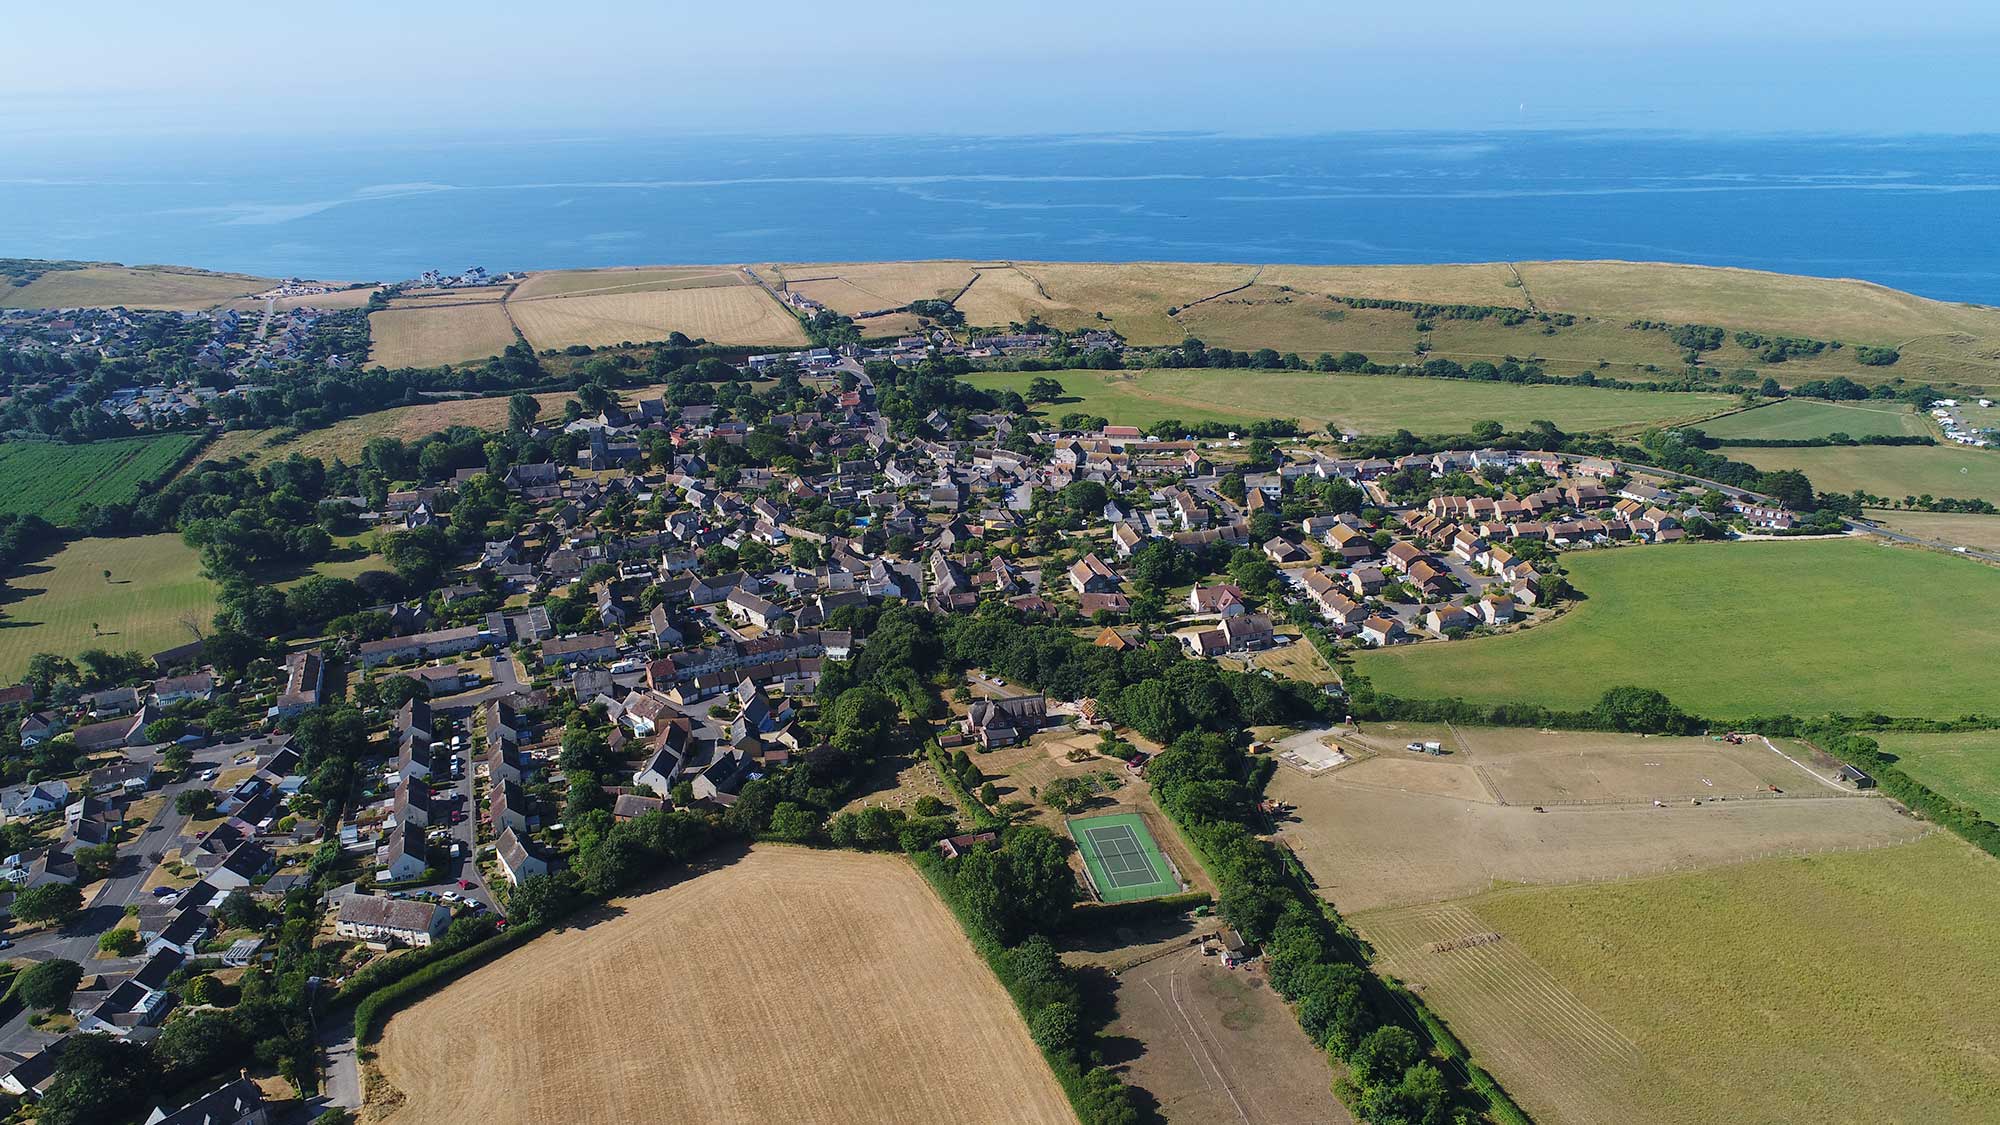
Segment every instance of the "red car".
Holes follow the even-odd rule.
[[[461,890],[470,890],[474,885],[471,881],[462,878],[457,881],[458,885]]]

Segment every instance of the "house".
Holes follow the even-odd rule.
[[[1046,698],[1041,693],[1001,699],[978,699],[973,702],[961,724],[964,733],[987,749],[1009,746],[1031,734],[1047,722]]]
[[[391,660],[424,659],[454,655],[478,649],[490,643],[493,639],[481,626],[462,626],[453,628],[364,642],[356,649],[357,657],[364,666],[372,667]]]
[[[1325,533],[1323,538],[1326,544],[1340,555],[1343,560],[1350,563],[1372,557],[1376,552],[1374,541],[1370,535],[1358,527],[1343,523],[1338,523]]]
[[[1394,617],[1382,615],[1377,615],[1366,618],[1361,626],[1360,634],[1364,642],[1372,646],[1381,646],[1395,643],[1406,638],[1406,634],[1400,621]]]
[[[617,656],[617,637],[613,634],[599,632],[570,637],[553,638],[542,643],[541,661],[544,667],[612,660]]]
[[[207,672],[197,672],[188,675],[160,678],[153,681],[151,688],[152,702],[158,706],[163,707],[190,700],[207,700],[214,692],[214,676]]]
[[[740,750],[732,749],[717,754],[692,777],[691,788],[696,799],[726,804],[732,803],[735,795],[749,778],[756,763],[754,756]]]
[[[1117,591],[1120,579],[1111,568],[1092,551],[1068,569],[1068,578],[1076,593],[1113,593]]]
[[[398,824],[410,823],[420,827],[429,827],[431,820],[431,789],[425,780],[406,777],[398,787],[392,800],[391,814]]]
[[[144,694],[140,688],[127,686],[109,689],[84,695],[84,699],[89,709],[90,717],[99,719],[128,714],[137,711],[144,701]]]
[[[526,833],[529,827],[528,814],[530,807],[530,800],[524,791],[514,782],[502,781],[494,784],[490,789],[489,818],[496,830],[510,827],[520,833]]]
[[[495,848],[496,858],[510,884],[517,886],[525,879],[534,876],[548,874],[547,862],[530,851],[513,828],[509,826],[501,829]]]
[[[1212,613],[1230,616],[1247,612],[1246,598],[1242,590],[1231,582],[1209,587],[1196,586],[1189,591],[1189,609],[1196,613]]]
[[[66,721],[59,715],[52,712],[36,712],[25,716],[21,721],[18,728],[18,735],[22,746],[29,747],[37,745],[60,733],[67,725]]]
[[[260,1088],[250,1080],[241,1077],[176,1110],[157,1106],[145,1120],[144,1125],[268,1125],[271,1120]]]
[[[614,821],[621,822],[628,821],[651,812],[663,811],[666,807],[666,802],[659,798],[626,793],[620,794],[615,798],[612,810]]]
[[[73,736],[78,750],[87,753],[94,753],[118,747],[137,746],[145,744],[144,727],[158,716],[150,707],[136,715],[93,723],[77,728]]]
[[[1468,631],[1480,623],[1480,619],[1464,607],[1447,606],[1433,609],[1426,614],[1425,620],[1426,628],[1436,636],[1444,637],[1455,631]]]
[[[420,750],[426,759],[434,734],[434,717],[429,701],[412,698],[394,716],[393,727],[399,742],[406,747],[414,747]],[[427,759],[422,768],[424,773],[429,773]]]
[[[790,615],[784,608],[750,591],[738,588],[731,591],[724,600],[725,606],[737,621],[769,630],[789,619]]]
[[[1411,567],[1427,558],[1425,552],[1415,545],[1406,541],[1399,541],[1392,544],[1385,554],[1386,561],[1389,568],[1407,574]]]
[[[1271,647],[1276,642],[1271,619],[1267,614],[1258,613],[1223,618],[1220,627],[1227,651],[1253,651]]]
[[[383,895],[355,893],[342,900],[336,917],[335,932],[337,936],[383,947],[392,943],[416,947],[427,947],[444,934],[451,921],[450,911],[440,904],[412,899],[398,899]]]
[[[1516,616],[1515,599],[1508,594],[1487,594],[1473,607],[1485,624],[1498,626],[1512,622]]]
[[[1275,565],[1284,566],[1309,561],[1311,556],[1304,548],[1279,536],[1266,541],[1262,547],[1263,555]]]
[[[414,824],[402,823],[384,833],[386,843],[379,851],[380,866],[377,875],[377,883],[393,883],[404,882],[420,877],[429,867],[428,845],[422,828]]]
[[[204,881],[223,891],[227,891],[247,887],[257,878],[276,869],[276,860],[267,850],[254,842],[247,841],[234,847],[215,868],[204,876]]]
[[[277,719],[293,716],[321,702],[325,675],[324,662],[319,650],[291,653],[285,660],[286,685],[271,709],[270,718]]]
[[[155,762],[121,762],[92,771],[88,776],[88,784],[90,792],[101,795],[111,793],[138,794],[149,788],[154,778]]]
[[[34,817],[66,806],[70,799],[71,791],[67,783],[59,779],[13,786],[0,791],[0,813],[8,820]]]
[[[1352,569],[1349,573],[1349,583],[1356,597],[1367,598],[1378,594],[1387,584],[1386,576],[1380,569],[1372,566],[1360,566]]]

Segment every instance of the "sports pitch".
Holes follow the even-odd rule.
[[[1180,882],[1138,814],[1122,813],[1069,819],[1067,825],[1081,852],[1089,876],[1103,903],[1120,903],[1175,893],[1181,889]]]

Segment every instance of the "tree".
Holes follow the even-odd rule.
[[[541,410],[540,404],[533,396],[523,393],[517,393],[509,398],[509,428],[517,432],[526,431],[532,427]]]
[[[1040,796],[1049,806],[1066,814],[1076,812],[1087,804],[1093,795],[1093,790],[1089,783],[1080,777],[1062,776],[1051,781],[1040,789]]]
[[[183,791],[176,797],[175,804],[176,811],[182,815],[195,819],[203,819],[215,804],[215,794],[209,789],[188,789]]]
[[[77,962],[56,957],[48,961],[40,962],[21,972],[16,979],[13,990],[26,1006],[40,1011],[51,1011],[64,1007],[82,978],[83,970]]]
[[[531,875],[514,888],[508,899],[510,920],[519,925],[538,925],[553,921],[567,913],[574,905],[574,890],[560,875]]]
[[[95,882],[108,876],[116,860],[117,844],[108,841],[101,844],[82,847],[75,852],[79,882],[85,884]]]
[[[138,951],[142,944],[136,929],[120,927],[106,932],[99,937],[97,945],[100,952],[122,957],[130,956]]]
[[[15,918],[30,924],[44,922],[65,923],[77,913],[83,903],[81,893],[75,885],[61,883],[51,883],[22,890],[15,899],[12,912]]]
[[[69,659],[50,653],[35,653],[29,660],[25,678],[38,694],[46,694],[60,681],[75,681],[78,670]]]
[[[1394,1025],[1384,1025],[1365,1035],[1348,1059],[1360,1084],[1366,1087],[1394,1082],[1411,1066],[1423,1058],[1424,1050],[1414,1035],[1405,1028]]]
[[[1056,402],[1065,396],[1065,389],[1061,383],[1055,379],[1043,376],[1031,378],[1024,396],[1028,402]]]

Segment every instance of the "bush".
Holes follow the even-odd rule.
[[[100,952],[123,957],[134,955],[142,946],[137,930],[121,927],[106,932],[99,937],[97,945]]]

